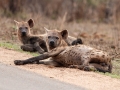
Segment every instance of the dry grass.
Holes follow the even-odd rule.
[[[8,16],[6,17],[14,16],[19,13],[24,12],[22,11],[29,12],[35,14],[43,14],[43,15],[53,19],[58,19],[58,18],[63,16],[66,11],[68,13],[68,17],[67,15],[66,19],[68,22],[73,21],[78,21],[78,22],[82,20],[90,20],[94,22],[107,22],[105,23],[112,22],[110,23],[116,22],[120,22],[120,1],[118,0],[30,0],[32,1],[26,0],[23,1],[19,0],[1,0],[0,3],[0,9],[3,16]]]

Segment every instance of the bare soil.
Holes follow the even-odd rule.
[[[93,72],[87,72],[76,69],[65,68],[51,67],[45,65],[39,64],[32,64],[20,66],[15,66],[13,62],[15,60],[24,59],[22,60],[32,57],[30,54],[17,52],[17,51],[5,49],[4,48],[0,48],[0,63],[2,63],[14,66],[17,68],[19,68],[27,70],[35,73],[40,74],[44,76],[46,76],[50,78],[52,78],[68,83],[76,85],[81,86],[90,90],[120,90],[120,80],[118,79],[112,78],[108,76],[103,75]]]

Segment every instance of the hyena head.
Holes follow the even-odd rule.
[[[46,28],[45,27],[46,33],[46,40],[47,48],[50,50],[57,47],[61,46],[65,46],[68,44],[64,41],[68,36],[68,31],[66,30],[59,31],[55,29],[53,30],[49,30]]]
[[[19,22],[15,20],[14,20],[16,24],[18,32],[18,35],[24,37],[24,36],[28,36],[30,33],[30,27],[31,29],[34,25],[34,23],[32,19],[30,19],[26,22],[22,21],[23,22]]]

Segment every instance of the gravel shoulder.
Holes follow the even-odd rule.
[[[120,90],[120,79],[111,78],[111,77],[103,75],[93,72],[87,72],[76,69],[64,68],[52,67],[54,68],[45,65],[39,64],[32,64],[20,66],[16,66],[14,65],[13,61],[19,59],[24,59],[22,60],[32,57],[31,55],[25,53],[21,53],[13,50],[3,49],[5,48],[0,48],[0,63],[3,63],[9,65],[15,66],[17,68],[19,68],[29,71],[45,76],[49,77],[50,78],[56,79],[60,81],[76,85],[86,88],[90,90]]]

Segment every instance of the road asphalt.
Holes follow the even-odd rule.
[[[20,69],[14,66],[7,65],[0,63],[0,90],[87,90],[81,87],[69,84],[55,80],[55,79],[42,76],[35,73]]]

